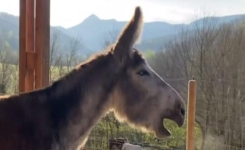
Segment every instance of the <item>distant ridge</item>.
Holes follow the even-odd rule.
[[[112,41],[116,38],[119,31],[123,28],[127,21],[116,21],[115,19],[111,19],[105,20],[106,19],[101,19],[94,14],[92,14],[78,24],[69,28],[65,28],[60,26],[51,26],[51,36],[54,32],[58,32],[60,41],[63,47],[66,47],[70,38],[75,37],[80,39],[82,43],[81,49],[79,50],[81,54],[89,55],[104,48],[105,39],[109,39]],[[154,22],[145,22],[144,27],[141,43],[137,47],[144,51],[151,49],[155,51],[160,50],[164,45],[166,41],[174,35],[178,34],[182,28],[193,28],[195,24],[200,24],[203,20],[203,18],[191,22],[190,24],[170,24],[166,22],[162,22],[158,21]],[[0,12],[0,34],[8,35],[5,40],[8,41],[13,49],[18,50],[18,46],[19,25],[18,16],[14,16],[6,13]],[[229,22],[236,21],[242,18],[245,18],[245,14],[237,14],[239,15],[234,15],[218,17],[207,17],[218,24],[223,23]]]

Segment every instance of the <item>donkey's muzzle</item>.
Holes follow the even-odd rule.
[[[176,112],[174,113],[170,116],[167,116],[166,118],[171,120],[175,122],[178,126],[178,127],[182,127],[183,126],[185,117],[182,115],[180,115],[180,112]]]
[[[169,119],[171,119],[177,123],[179,127],[183,126],[186,113],[186,108],[185,110],[184,104],[182,100],[183,99],[178,99],[176,100],[175,109],[173,113],[171,118]]]
[[[184,123],[184,117],[182,116],[180,117],[175,117],[177,118],[173,120],[177,123],[178,127],[182,127]]]
[[[181,115],[184,116],[185,116],[185,110],[186,109],[182,108],[180,110]]]

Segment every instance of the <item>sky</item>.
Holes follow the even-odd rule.
[[[80,23],[90,15],[94,14],[101,19],[115,19],[119,21],[128,21],[132,17],[134,10],[136,6],[141,6],[143,13],[145,22],[156,21],[164,21],[172,24],[183,23],[189,23],[194,20],[201,17],[202,17],[204,11],[210,15],[217,16],[222,16],[240,14],[245,14],[245,0],[85,0],[51,0],[51,17],[50,21],[52,26],[61,26],[67,28],[76,25]],[[0,0],[0,12],[5,12],[19,17],[19,0]]]

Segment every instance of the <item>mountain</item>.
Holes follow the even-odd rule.
[[[2,13],[0,11],[0,36],[5,38],[3,39],[7,41],[8,41],[14,50],[18,50],[19,48],[19,17],[11,15],[12,14]],[[60,47],[64,48],[62,49],[65,53],[67,47],[69,46],[72,36],[71,36],[68,34],[66,34],[66,29],[62,27],[52,27],[51,25],[50,30],[50,34],[51,38],[54,33],[58,33],[59,39],[59,41]],[[88,48],[82,43],[80,52],[85,52],[89,54],[92,52],[89,48]]]
[[[17,49],[18,49],[19,37],[19,25],[18,27],[19,22],[18,18],[8,14],[4,13],[0,13],[0,35],[3,35],[2,38],[4,37],[9,43],[12,47],[12,48]]]
[[[67,29],[68,34],[72,35],[73,36],[80,36],[85,43],[91,48],[96,50],[100,49],[102,45],[106,35],[111,32],[117,35],[126,24],[128,22],[119,22],[113,19],[109,20],[104,20],[100,19],[94,15],[91,15],[81,23],[73,27]],[[176,34],[181,27],[183,25],[172,25],[165,22],[152,22],[148,23],[145,23],[143,29],[143,33],[141,39],[142,40],[148,40],[159,37],[174,34]]]
[[[89,17],[84,20],[84,21],[77,25],[67,29],[67,33],[72,36],[77,37],[78,37],[89,47],[95,51],[97,51],[103,48],[103,44],[105,39],[106,34],[110,32],[111,31],[116,31],[116,34],[118,33],[117,30],[118,31],[124,26],[126,22],[118,22],[115,20],[114,19],[110,20],[103,20],[94,15],[90,15]]]
[[[237,21],[243,18],[245,18],[245,14],[240,14],[238,15],[233,15],[221,17],[209,17],[207,18],[213,22],[213,23],[217,23],[217,25],[219,25],[225,23]],[[202,25],[202,23],[206,20],[203,18],[196,20],[191,23],[190,22],[190,26],[192,26],[192,27],[196,25],[200,25],[198,26]]]
[[[95,52],[99,51],[104,48],[105,44],[105,40],[114,41],[117,36],[127,22],[123,21],[116,21],[115,19],[111,19],[107,20],[98,18],[96,15],[93,14],[89,16],[79,24],[69,28],[64,28],[60,26],[51,26],[51,38],[54,33],[58,33],[59,37],[59,42],[63,48],[64,53],[68,47],[70,39],[74,37],[80,39],[82,44],[80,51],[79,52],[85,55],[89,55]],[[196,24],[201,25],[205,21],[205,17],[192,22],[189,24],[171,24],[164,22],[147,22],[144,24],[142,37],[141,38],[141,42],[136,47],[143,51],[150,49],[157,51],[161,49],[167,41],[180,32],[182,28],[187,28],[191,29],[195,27]],[[0,35],[3,34],[5,38],[15,50],[18,50],[19,28],[19,18],[15,16],[5,13],[0,13]],[[217,23],[218,24],[236,21],[243,17],[245,18],[244,13],[239,15],[235,15],[220,17],[208,17],[208,19],[211,19],[213,23]]]

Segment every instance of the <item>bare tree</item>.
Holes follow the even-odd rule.
[[[12,84],[13,93],[18,93],[19,91],[18,86],[19,88],[19,81],[18,83],[19,79],[19,63],[18,62],[14,64],[13,65],[13,66],[11,70],[12,74],[12,82],[11,86]]]
[[[69,42],[69,46],[67,47],[66,54],[66,64],[65,64],[67,71],[70,71],[73,67],[78,61],[79,60],[78,55],[78,53],[81,47],[81,41],[77,38],[71,37],[73,38],[70,38]]]
[[[217,25],[217,22],[207,17],[205,17],[202,22],[198,22],[192,30],[183,30],[181,34],[173,40],[166,46],[164,51],[158,54],[150,61],[150,65],[161,75],[178,89],[184,97],[187,97],[187,81],[193,75],[196,77],[198,85],[196,120],[199,124],[203,133],[203,141],[202,149],[227,149],[244,148],[245,139],[244,138],[244,120],[242,116],[245,112],[244,108],[245,104],[244,100],[245,94],[245,71],[244,67],[245,63],[243,58],[245,57],[244,49],[245,47],[245,27],[241,24],[229,24]]]
[[[0,44],[1,45],[0,48],[0,94],[6,94],[7,90],[7,85],[11,79],[11,70],[10,66],[11,58],[11,50],[12,52],[10,45],[6,42]]]
[[[49,77],[51,82],[62,75],[63,75],[63,71],[62,58],[62,54],[60,46],[60,32],[57,30],[55,30],[52,35],[51,37],[50,48],[50,63],[51,65],[49,73]]]
[[[56,31],[54,31],[51,38],[50,51],[50,62],[51,66],[50,73],[50,81],[56,80],[58,78],[68,72],[81,60],[79,57],[79,51],[81,47],[81,43],[79,39],[77,38],[72,37],[70,38],[69,39],[68,45],[64,45],[64,43],[60,43],[61,39],[60,38],[60,33],[57,29]]]
[[[104,35],[105,41],[104,39],[103,47],[106,48],[111,44],[114,43],[117,38],[119,31],[119,30],[114,29],[110,31]]]

